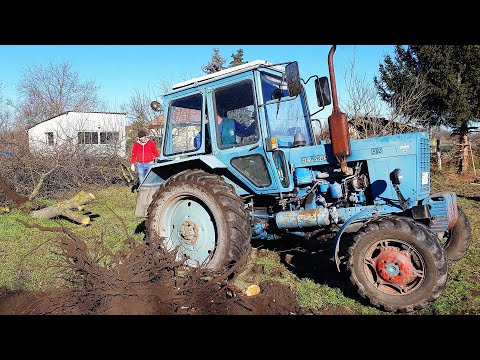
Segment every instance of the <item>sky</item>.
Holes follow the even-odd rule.
[[[0,45],[0,81],[4,86],[4,96],[13,100],[17,98],[16,85],[26,68],[35,65],[46,65],[51,61],[58,63],[68,60],[74,71],[79,73],[81,80],[95,81],[100,87],[99,95],[109,104],[110,111],[121,111],[120,106],[128,101],[136,90],[150,93],[162,81],[174,84],[195,77],[202,76],[201,66],[206,64],[211,60],[212,48],[219,48],[221,56],[227,60],[227,64],[232,60],[230,56],[240,48],[244,50],[244,61],[264,60],[274,63],[293,61],[298,62],[301,77],[305,80],[312,75],[328,76],[327,57],[330,45],[213,45]],[[394,45],[338,45],[334,57],[335,72],[340,105],[345,93],[345,82],[342,74],[354,58],[359,73],[373,82],[373,77],[378,74],[379,65],[386,54],[393,55]],[[311,113],[318,110],[313,80],[307,84],[306,88]],[[316,118],[327,118],[331,112],[328,107]]]

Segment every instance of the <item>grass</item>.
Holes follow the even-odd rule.
[[[310,310],[314,313],[321,313],[332,309],[336,309],[345,314],[378,314],[382,313],[378,309],[364,305],[344,295],[341,289],[337,287],[333,287],[323,284],[319,284],[307,277],[300,277],[295,275],[280,261],[280,257],[278,253],[274,251],[261,249],[259,253],[256,264],[263,266],[263,273],[257,278],[257,283],[266,280],[272,280],[277,281],[287,286],[296,293],[297,299],[299,306]]]
[[[334,269],[329,248],[320,259],[317,254],[310,250],[293,256],[298,258],[296,267],[289,264],[288,254],[259,247],[251,261],[260,266],[264,270],[254,274],[254,278],[247,281],[258,283],[267,280],[279,281],[295,292],[300,306],[314,313],[369,314],[385,314],[361,300],[353,291],[346,275],[324,272],[325,268]],[[61,258],[53,240],[57,234],[43,232],[33,229],[26,229],[17,219],[33,222],[28,216],[18,211],[0,215],[0,287],[18,290],[47,290],[66,285],[62,271],[57,266]],[[448,172],[432,174],[432,192],[455,191],[460,205],[467,215],[473,228],[473,240],[466,257],[460,261],[449,266],[449,279],[441,297],[418,314],[480,314],[480,216],[480,185],[470,185],[471,178],[458,176]],[[37,221],[42,226],[63,226],[73,231],[86,240],[92,252],[95,248],[95,243],[99,241],[110,251],[114,253],[123,247],[123,241],[127,235],[133,236],[139,243],[143,238],[141,231],[142,219],[134,216],[136,194],[126,187],[112,187],[95,193],[96,199],[85,207],[93,220],[91,226],[83,227],[65,219]],[[312,259],[303,265],[310,268],[309,272],[297,271],[307,254]],[[104,264],[108,263],[108,255],[98,261]]]
[[[459,261],[449,265],[449,277],[445,288],[441,297],[424,310],[424,313],[433,314],[480,314],[480,218],[478,215],[480,212],[480,185],[470,185],[473,178],[466,176],[459,176],[451,172],[435,173],[432,178],[432,191],[438,192],[449,191],[454,191],[457,195],[459,204],[466,214],[472,226],[472,241],[465,257]]]
[[[59,268],[62,259],[58,254],[59,250],[54,241],[58,234],[27,228],[16,220],[22,220],[33,223],[34,221],[21,211],[14,211],[8,214],[0,215],[0,287],[4,287],[14,290],[47,290],[65,286],[63,269]],[[142,241],[143,235],[139,233],[135,234],[135,230],[142,220],[134,216],[134,210],[136,195],[126,187],[111,187],[95,194],[97,200],[86,205],[85,212],[91,216],[92,222],[90,226],[82,227],[66,219],[50,220],[36,220],[37,224],[48,227],[64,227],[71,230],[85,240],[91,251],[95,251],[95,242],[100,241],[108,251],[114,253],[124,246],[123,240],[129,235],[134,237],[138,241]],[[108,256],[104,256],[98,261],[105,264],[109,260]],[[125,222],[125,229],[122,224],[121,218]]]

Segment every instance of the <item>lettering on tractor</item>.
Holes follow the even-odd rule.
[[[304,163],[308,163],[322,161],[326,161],[326,156],[324,155],[318,155],[316,156],[312,156],[301,158],[301,162]]]
[[[328,55],[329,77],[313,76],[318,104],[321,109],[332,103],[333,111],[329,117],[330,143],[317,142],[302,80],[296,62],[273,64],[263,61],[255,61],[177,84],[163,99],[165,126],[160,155],[139,187],[135,215],[146,217],[147,237],[154,233],[162,237],[168,250],[178,247],[178,256],[187,255],[190,267],[202,265],[220,272],[249,252],[251,239],[273,240],[287,235],[307,237],[319,230],[336,233],[334,258],[339,271],[344,265],[359,293],[373,304],[386,310],[407,312],[422,308],[439,297],[447,279],[447,263],[464,257],[471,240],[470,224],[453,193],[430,194],[430,150],[428,133],[421,132],[350,141],[347,116],[339,109],[333,63],[334,45]],[[340,243],[345,232],[353,233],[353,242],[344,253],[340,253]],[[151,108],[158,109],[160,104],[154,100]]]

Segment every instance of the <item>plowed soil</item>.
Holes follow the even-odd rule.
[[[89,315],[105,314],[120,315],[129,314],[154,315],[188,314],[205,315],[209,314],[224,315],[274,315],[278,314],[286,315],[300,312],[293,292],[281,284],[274,282],[265,282],[260,284],[261,294],[248,297],[237,287],[233,285],[233,281],[245,262],[246,256],[222,273],[215,273],[203,268],[190,269],[184,266],[184,259],[176,260],[175,251],[169,252],[162,247],[162,239],[151,239],[148,244],[135,244],[132,239],[126,239],[126,250],[118,253],[113,257],[107,266],[100,266],[89,253],[86,243],[74,234],[63,228],[45,228],[35,225],[39,230],[56,232],[60,234],[57,241],[65,260],[65,274],[73,274],[72,286],[68,289],[60,291],[38,292],[10,292],[6,289],[0,290],[0,314],[62,314]]]

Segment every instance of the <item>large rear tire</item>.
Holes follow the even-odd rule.
[[[472,233],[471,226],[467,217],[463,211],[458,205],[458,218],[453,228],[446,230],[442,240],[441,240],[449,261],[458,261],[464,257],[471,242],[472,237]]]
[[[148,209],[148,215],[146,223],[147,237],[154,235],[161,237],[167,250],[171,251],[178,245],[177,259],[181,259],[185,255],[189,257],[186,263],[189,266],[196,267],[201,265],[215,271],[223,271],[230,264],[237,261],[251,249],[250,241],[251,231],[248,212],[244,208],[244,204],[242,200],[235,192],[233,187],[225,182],[220,176],[207,173],[201,170],[186,170],[169,178],[156,192]]]
[[[447,257],[435,234],[424,225],[409,219],[395,218],[383,218],[369,223],[361,229],[354,239],[354,243],[348,250],[350,257],[347,265],[352,283],[358,288],[358,294],[367,299],[375,306],[391,312],[408,312],[421,309],[439,297],[447,280]]]

